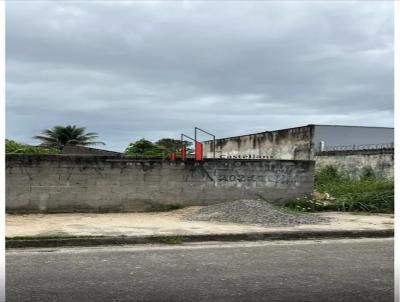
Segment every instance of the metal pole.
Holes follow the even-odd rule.
[[[182,141],[183,141],[183,137],[185,137],[195,142],[195,146],[196,144],[196,140],[191,137],[188,136],[182,133],[181,136]]]
[[[215,160],[216,154],[216,139],[215,135],[212,134],[198,127],[195,127],[195,139],[197,142],[197,130],[199,130],[213,137],[213,157]]]
[[[182,133],[181,135],[182,145],[183,143],[183,137],[185,137],[195,142],[197,141],[193,138],[186,135]]]
[[[184,134],[181,134],[182,137],[185,137],[193,141],[195,141],[195,139]]]
[[[194,136],[195,144],[195,154],[197,154],[197,127],[195,127],[195,138]]]

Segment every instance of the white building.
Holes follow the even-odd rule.
[[[335,125],[317,125],[311,124],[311,125],[272,131],[267,131],[259,133],[243,135],[239,136],[217,139],[215,149],[217,158],[272,159],[313,159],[316,152],[334,150],[349,150],[370,149],[393,148],[394,136],[394,128],[382,127],[349,126]],[[205,157],[209,158],[213,158],[213,141],[205,141],[203,152]]]

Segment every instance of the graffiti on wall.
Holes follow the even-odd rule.
[[[294,184],[298,182],[297,175],[298,177],[298,172],[303,172],[297,168],[296,172],[294,167],[290,166],[274,165],[269,165],[262,167],[262,169],[256,169],[251,173],[243,173],[243,170],[238,167],[236,171],[221,169],[212,169],[214,170],[203,169],[202,171],[204,179],[206,179],[215,183],[247,183],[245,182],[253,183],[255,182],[277,184]]]

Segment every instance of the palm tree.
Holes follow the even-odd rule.
[[[42,131],[42,135],[35,136],[32,138],[37,139],[42,141],[41,146],[50,147],[54,147],[62,150],[64,146],[68,145],[77,146],[82,146],[98,144],[104,145],[104,143],[99,141],[94,141],[98,138],[98,134],[94,132],[85,133],[85,127],[78,127],[75,125],[69,125],[65,126],[56,126],[51,129],[47,129]]]

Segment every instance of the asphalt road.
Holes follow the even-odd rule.
[[[29,250],[6,250],[6,289],[7,301],[75,301],[243,301],[286,301],[291,302],[338,301],[393,301],[394,274],[393,263],[393,239],[350,239],[344,240],[274,242],[191,244],[176,246],[151,246],[76,248]]]

